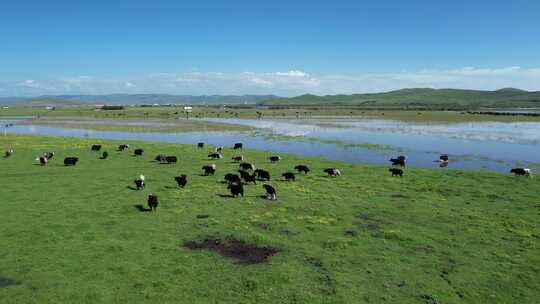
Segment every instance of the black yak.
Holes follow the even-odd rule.
[[[256,175],[254,172],[252,175],[248,174],[243,176],[243,178],[246,184],[250,183],[257,184],[256,181]]]
[[[277,194],[275,188],[270,185],[266,184],[263,184],[263,188],[265,189],[266,193],[266,195],[267,199],[272,200],[276,200],[277,198]]]
[[[327,173],[329,177],[330,176],[336,177],[341,175],[341,173],[339,169],[335,168],[326,168],[328,169],[324,169],[323,172]]]
[[[48,162],[48,158],[44,156],[43,156],[39,157],[40,164],[42,165],[42,166],[47,164]]]
[[[243,159],[245,158],[241,155],[237,156],[233,156],[232,159],[233,161],[238,162],[245,160]]]
[[[244,179],[245,179],[245,177],[250,175],[247,171],[243,170],[241,170],[241,169],[237,171],[240,175],[241,178]]]
[[[64,160],[64,165],[67,166],[75,166],[79,159],[78,157],[66,157]]]
[[[48,159],[49,160],[50,160],[54,157],[55,153],[53,152],[45,152],[42,156]]]
[[[137,156],[142,156],[144,152],[144,150],[142,149],[135,149],[134,151],[134,155]]]
[[[203,142],[199,142],[198,144],[197,142],[197,148],[202,149],[204,147],[204,143]]]
[[[229,183],[229,184],[234,183],[238,184],[241,183],[241,179],[239,175],[231,173],[229,173],[224,176],[224,180]]]
[[[166,163],[170,164],[177,163],[177,157],[175,156],[166,156],[165,161]]]
[[[392,165],[396,166],[400,166],[404,167],[406,164],[406,157],[404,156],[399,156],[396,158],[392,158],[388,161],[392,162]]]
[[[293,168],[298,171],[300,173],[308,174],[310,171],[310,169],[305,165],[298,165]]]
[[[9,149],[5,151],[5,153],[4,157],[6,158],[10,157],[13,153],[14,152],[13,149]]]
[[[243,186],[240,182],[239,184],[229,184],[227,188],[228,189],[229,189],[233,197],[237,197],[239,195],[244,196],[244,191]]]
[[[391,168],[390,167],[389,172],[391,172],[392,176],[398,176],[402,177],[404,172],[402,169],[395,168]]]
[[[102,145],[95,144],[91,146],[91,151],[100,151],[102,147]]]
[[[267,181],[270,180],[270,173],[268,171],[261,169],[255,169],[254,172],[259,180],[263,180]]]
[[[187,176],[184,174],[182,174],[182,175],[174,177],[174,179],[177,183],[179,187],[184,188],[186,186],[187,182]]]
[[[267,159],[271,160],[269,161],[273,163],[280,161],[281,159],[281,157],[279,156],[271,156]]]
[[[284,177],[286,181],[295,181],[295,174],[292,172],[286,172],[282,174],[282,177]]]
[[[223,156],[219,153],[215,152],[211,153],[208,156],[209,158],[214,160],[219,159],[223,158],[221,157]]]
[[[243,163],[239,164],[240,169],[245,170],[254,170],[256,169],[254,165],[250,163]]]
[[[510,170],[510,174],[511,173],[517,176],[530,176],[531,174],[531,170],[528,168],[514,168]]]
[[[149,209],[152,211],[156,211],[157,208],[159,204],[157,195],[151,194],[150,194],[147,201]]]
[[[119,151],[123,151],[128,149],[129,147],[129,145],[127,144],[121,144],[119,145],[117,150]]]
[[[439,159],[441,162],[448,162],[449,160],[449,156],[445,154],[444,154],[440,156]]]
[[[214,164],[210,165],[206,165],[202,167],[203,173],[204,176],[213,175],[215,174],[216,170],[216,165]]]
[[[134,180],[134,181],[137,190],[143,189],[145,186],[145,179],[144,175],[141,175]]]
[[[166,155],[164,154],[159,154],[153,159],[156,161],[161,162],[165,162],[166,160]]]
[[[102,154],[101,159],[107,159],[108,157],[108,152],[104,151]]]
[[[233,149],[243,149],[243,144],[241,143],[235,143]]]

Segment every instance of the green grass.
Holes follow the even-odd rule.
[[[412,88],[380,93],[317,96],[309,94],[288,98],[282,98],[260,102],[265,105],[292,105],[296,104],[303,105],[360,105],[368,107],[385,106],[399,106],[403,107],[412,106],[442,107],[449,108],[506,107],[538,107],[540,104],[540,92],[532,92],[508,88],[494,91],[451,89]]]
[[[304,119],[309,122],[318,117],[342,117],[384,119],[391,119],[412,122],[437,122],[448,123],[494,121],[508,122],[523,121],[540,121],[540,117],[522,116],[502,116],[473,114],[457,111],[437,111],[388,109],[384,110],[369,109],[354,107],[328,106],[299,106],[281,109],[259,109],[252,106],[241,108],[230,108],[225,110],[215,107],[195,107],[189,117],[234,118],[255,118],[259,117],[267,119],[290,118]],[[156,119],[168,121],[181,120],[187,116],[180,107],[131,107],[118,111],[96,111],[93,107],[79,106],[80,107],[58,108],[55,111],[28,107],[12,107],[8,109],[0,109],[0,117],[5,116],[36,116],[48,118],[56,117],[61,118],[86,117],[90,118],[122,120],[137,119]],[[318,125],[325,126],[324,122],[318,121]]]
[[[278,193],[278,202],[268,202],[258,197],[264,193],[260,185],[246,187],[246,197],[234,199],[217,196],[228,193],[221,181],[224,174],[237,168],[229,160],[234,151],[227,149],[223,160],[215,161],[219,173],[214,177],[199,177],[201,165],[211,163],[205,158],[207,150],[198,150],[193,146],[132,141],[131,148],[145,148],[145,157],[132,157],[129,152],[114,152],[118,141],[22,136],[0,137],[0,148],[14,147],[14,156],[0,159],[1,176],[0,207],[0,276],[15,279],[19,284],[0,287],[1,303],[494,303],[535,303],[540,296],[540,203],[538,178],[520,178],[492,172],[408,168],[403,178],[394,178],[381,166],[347,164],[315,158],[285,155],[279,164],[269,164],[265,159],[270,152],[246,150],[242,153],[257,166],[271,170]],[[187,250],[179,244],[208,236],[232,236],[238,239],[281,249],[268,263],[246,266],[212,252]],[[313,171],[294,182],[277,181],[276,177],[300,162],[310,165]],[[159,195],[160,205],[156,213],[138,212],[133,205],[144,203],[149,192]],[[158,165],[151,160],[158,152],[180,156],[178,165]],[[43,151],[56,151],[56,156],[47,167],[35,165],[34,158]],[[146,175],[147,188],[141,192],[128,189],[136,174]],[[103,161],[88,149],[93,143],[102,143],[111,157]],[[189,182],[185,189],[176,189],[172,177],[181,173],[188,174]],[[320,170],[331,166],[342,168],[342,177],[325,178]],[[82,160],[76,167],[64,167],[61,163],[64,156],[78,155]],[[258,224],[268,224],[269,230],[259,228]],[[200,214],[210,215],[205,219],[197,219]]]

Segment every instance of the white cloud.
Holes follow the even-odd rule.
[[[392,73],[321,74],[310,74],[299,70],[295,70],[260,73],[260,72],[243,72],[235,73],[192,71],[179,73],[154,73],[140,76],[116,77],[79,76],[37,80],[31,79],[0,83],[0,90],[3,96],[54,94],[102,94],[127,92],[132,93],[158,93],[202,95],[207,94],[273,94],[288,96],[309,93],[322,95],[329,94],[344,94],[385,91],[412,87],[455,88],[493,90],[505,87],[514,87],[529,90],[540,90],[540,68],[513,67],[485,68],[465,67],[456,69],[442,70],[429,69],[417,71],[404,71]]]

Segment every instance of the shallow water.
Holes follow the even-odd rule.
[[[254,126],[263,130],[258,132],[195,132],[173,133],[148,133],[101,131],[28,125],[18,125],[16,119],[0,120],[1,125],[8,123],[16,124],[6,129],[6,133],[29,134],[152,141],[194,144],[200,141],[215,145],[230,146],[236,142],[243,142],[245,147],[277,153],[289,153],[313,156],[320,156],[330,159],[356,163],[389,164],[388,159],[404,153],[409,157],[409,165],[423,167],[438,167],[439,163],[435,162],[442,153],[449,154],[451,159],[448,168],[477,169],[482,168],[505,172],[515,166],[526,166],[530,163],[538,162],[537,157],[540,153],[540,122],[482,122],[449,124],[433,123],[408,123],[390,120],[358,119],[314,119],[306,120],[284,119],[268,120],[246,119],[209,119],[204,120]],[[351,144],[375,144],[387,147],[379,150],[371,148],[346,146]]]

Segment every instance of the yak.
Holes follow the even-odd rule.
[[[281,157],[276,155],[277,156],[271,156],[267,159],[271,160],[269,161],[273,163],[280,161],[281,159]]]
[[[210,158],[214,160],[217,159],[221,159],[222,157],[223,156],[219,153],[215,152],[211,153],[207,156]]]
[[[514,168],[510,170],[510,174],[511,173],[517,176],[530,176],[531,174],[531,170],[528,168]]]
[[[202,167],[203,173],[204,176],[213,175],[215,174],[216,169],[216,165],[214,164],[210,165],[206,165]]]
[[[67,166],[75,166],[79,159],[78,157],[66,157],[64,160],[64,165]]]
[[[244,196],[244,189],[241,183],[236,184],[236,183],[234,184],[229,184],[227,188],[228,189],[229,189],[233,197],[238,197],[238,195]]]
[[[266,180],[266,181],[270,180],[270,173],[268,171],[261,169],[255,169],[254,172],[259,180]]]
[[[151,194],[150,194],[147,201],[149,209],[152,211],[156,211],[157,208],[159,204],[157,195]]]
[[[310,168],[309,170],[308,166],[304,165],[298,165],[293,168],[298,171],[300,173],[308,174],[310,172]]]
[[[177,183],[179,187],[184,188],[186,186],[187,182],[187,176],[184,174],[182,174],[182,175],[174,177],[174,179]]]
[[[197,148],[202,149],[204,147],[204,143],[203,142],[199,142],[198,144],[197,142]]]
[[[241,179],[239,175],[231,173],[229,173],[224,176],[224,180],[230,184],[234,183],[238,184],[241,183]]]
[[[276,200],[277,198],[276,193],[277,195],[275,188],[270,185],[266,184],[263,184],[263,188],[265,189],[266,193],[266,195],[267,199],[272,200]]]
[[[295,174],[292,172],[286,172],[282,174],[282,177],[284,177],[286,181],[295,181]]]
[[[245,158],[241,155],[237,156],[233,156],[232,159],[233,161],[238,162],[245,160],[243,159]]]
[[[235,143],[233,149],[243,149],[243,144],[241,143]]]
[[[239,164],[239,167],[243,170],[254,170],[256,169],[254,165],[250,163],[243,163]]]
[[[129,145],[127,144],[121,144],[119,145],[117,150],[119,151],[123,151],[129,148]]]
[[[144,152],[144,150],[142,149],[135,149],[134,151],[134,155],[137,156],[142,156]]]
[[[141,175],[134,180],[134,181],[137,190],[143,189],[145,186],[145,179],[144,175]]]
[[[102,145],[95,144],[91,146],[91,151],[100,151],[102,147]]]
[[[405,172],[401,169],[395,168],[391,168],[390,167],[389,172],[391,172],[392,176],[397,176],[402,177],[404,173]]]
[[[336,177],[341,175],[341,173],[339,169],[335,168],[326,168],[328,169],[324,169],[323,172],[327,173],[329,177],[330,176]]]

